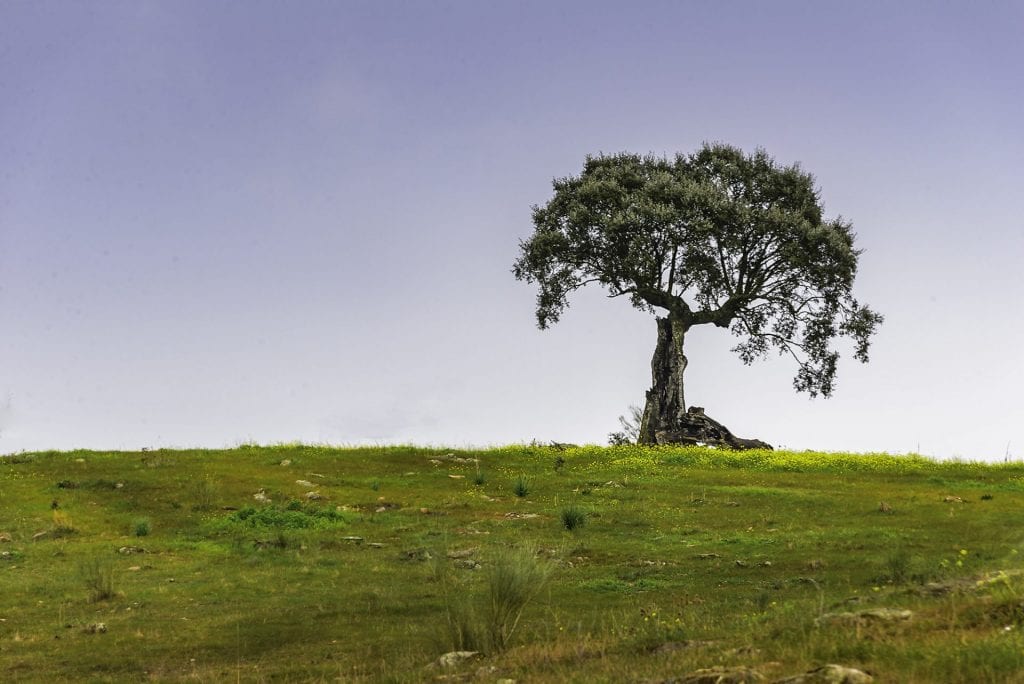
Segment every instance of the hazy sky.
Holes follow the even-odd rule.
[[[694,329],[688,338],[687,399],[740,434],[791,448],[904,452],[994,460],[1024,457],[1024,220],[1021,209],[1024,148],[1024,5],[1018,2],[389,2],[5,2],[0,3],[0,453],[29,449],[234,445],[242,441],[488,445],[536,439],[600,443],[649,386],[655,319],[595,290],[580,292],[559,324],[542,333],[534,325],[534,290],[509,273],[521,240],[531,234],[530,206],[550,199],[552,177],[579,173],[586,153],[629,151],[673,155],[712,140],[765,149],[781,163],[799,162],[818,179],[827,213],[851,220],[864,250],[855,294],[887,317],[865,366],[844,355],[834,398],[811,400],[790,387],[795,367],[782,357],[745,368],[727,331]]]

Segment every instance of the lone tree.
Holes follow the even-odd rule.
[[[685,336],[693,326],[710,324],[728,329],[741,340],[734,349],[746,365],[774,350],[795,360],[797,367],[795,390],[828,397],[833,389],[839,354],[830,346],[836,336],[852,338],[855,358],[866,363],[870,337],[884,319],[852,297],[859,254],[850,224],[841,218],[826,219],[812,176],[796,165],[780,166],[761,149],[751,154],[725,144],[706,144],[695,153],[670,159],[624,153],[587,157],[581,175],[553,180],[554,196],[545,206],[533,206],[534,235],[520,243],[521,252],[512,270],[517,279],[539,284],[536,317],[541,330],[558,321],[568,304],[567,295],[589,283],[600,283],[611,297],[627,296],[634,307],[657,315],[657,342],[652,362],[652,388],[648,391],[638,440],[643,444],[711,441],[736,447],[767,446],[755,440],[739,440],[695,406],[688,413],[684,398]]]

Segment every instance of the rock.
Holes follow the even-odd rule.
[[[705,553],[701,554],[698,554],[697,558],[704,560],[716,559],[721,558],[721,555],[716,553]]]
[[[83,631],[88,634],[107,633],[107,626],[101,622],[90,624],[83,628]]]
[[[262,503],[270,503],[271,499],[266,495],[264,490],[261,489],[252,496],[257,502]]]
[[[118,553],[124,555],[138,554],[145,553],[145,551],[143,548],[134,546],[123,546],[118,549]]]
[[[823,615],[816,620],[816,624],[862,624],[874,622],[892,623],[910,620],[913,616],[913,612],[905,609],[887,608],[876,608],[853,612],[831,613]]]
[[[451,551],[446,554],[449,559],[465,559],[469,558],[475,554],[478,549],[475,547],[464,549],[463,550]]]
[[[764,681],[764,676],[756,670],[738,665],[737,667],[717,667],[700,669],[680,677],[663,680],[660,684],[745,684]]]
[[[32,536],[32,541],[37,541],[45,539],[50,536],[50,531],[43,531],[36,533]]]
[[[0,553],[0,560],[9,560],[13,558],[13,554],[9,551],[3,551],[1,552]]]
[[[743,568],[749,567],[749,563],[746,561],[740,559],[736,559],[734,564],[738,567]]]
[[[883,501],[879,503],[879,509],[878,507],[879,512],[889,514],[893,512],[891,505]]]
[[[450,669],[475,658],[480,657],[479,651],[453,651],[444,654],[427,667],[437,669]]]
[[[870,675],[858,669],[832,664],[828,664],[799,675],[777,680],[774,684],[866,684],[872,682],[874,678]]]
[[[370,547],[371,548],[380,549],[385,547],[385,544],[377,542],[373,542],[366,545]]]
[[[472,559],[459,559],[452,562],[456,567],[469,570],[476,570],[482,567],[480,563]]]
[[[9,533],[0,533],[0,543],[11,543],[13,540]]]
[[[465,477],[464,475],[458,474],[450,474],[447,476],[451,479],[464,479]]]
[[[405,550],[400,553],[399,559],[405,561],[427,561],[432,559],[432,556],[428,550],[421,548],[419,549]]]
[[[312,501],[320,501],[323,497],[319,492],[315,491],[310,491],[305,494],[305,499]]]
[[[654,430],[654,436],[656,444],[676,444],[716,446],[742,450],[747,449],[774,449],[771,445],[759,440],[739,438],[734,435],[723,425],[707,416],[702,407],[693,406],[688,408],[686,413],[676,421],[678,425],[669,430]]]
[[[964,503],[963,499],[958,496],[945,496],[943,500],[946,503]]]
[[[343,536],[340,540],[345,541],[352,543],[359,544],[363,544],[363,538],[358,536]]]
[[[280,466],[285,467],[291,465],[291,460],[289,459],[283,459],[279,464]]]
[[[507,519],[530,519],[539,517],[539,514],[533,513],[528,513],[510,512],[503,516]]]
[[[315,487],[313,483],[306,480],[300,479],[295,481],[295,483],[304,488],[311,489]]]

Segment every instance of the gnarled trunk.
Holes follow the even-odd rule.
[[[772,449],[770,445],[759,440],[736,437],[724,426],[704,414],[704,408],[692,407],[688,410],[684,400],[683,376],[687,363],[683,350],[683,344],[687,328],[682,321],[670,315],[666,318],[657,318],[658,334],[656,348],[651,362],[652,376],[652,388],[646,392],[646,402],[638,440],[639,444],[702,444],[739,449],[757,448]]]
[[[646,403],[638,441],[642,444],[659,444],[657,437],[658,432],[676,431],[686,411],[683,383],[683,376],[687,363],[683,350],[683,345],[686,329],[682,321],[670,315],[666,318],[657,318],[657,345],[651,362],[652,378],[652,388],[646,392]]]

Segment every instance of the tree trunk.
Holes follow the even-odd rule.
[[[666,318],[657,318],[658,334],[656,348],[651,362],[652,376],[652,388],[646,392],[646,402],[638,440],[639,444],[701,444],[738,449],[760,448],[771,449],[770,445],[759,440],[738,438],[724,426],[704,414],[704,408],[692,407],[688,410],[684,402],[683,375],[688,362],[682,351],[686,328],[683,322],[670,315]]]
[[[664,318],[657,318],[657,345],[651,362],[652,378],[652,388],[646,392],[646,403],[638,441],[642,444],[658,444],[657,433],[678,430],[679,423],[686,412],[683,387],[683,376],[687,363],[683,350],[683,343],[686,330],[683,322],[671,316]]]

